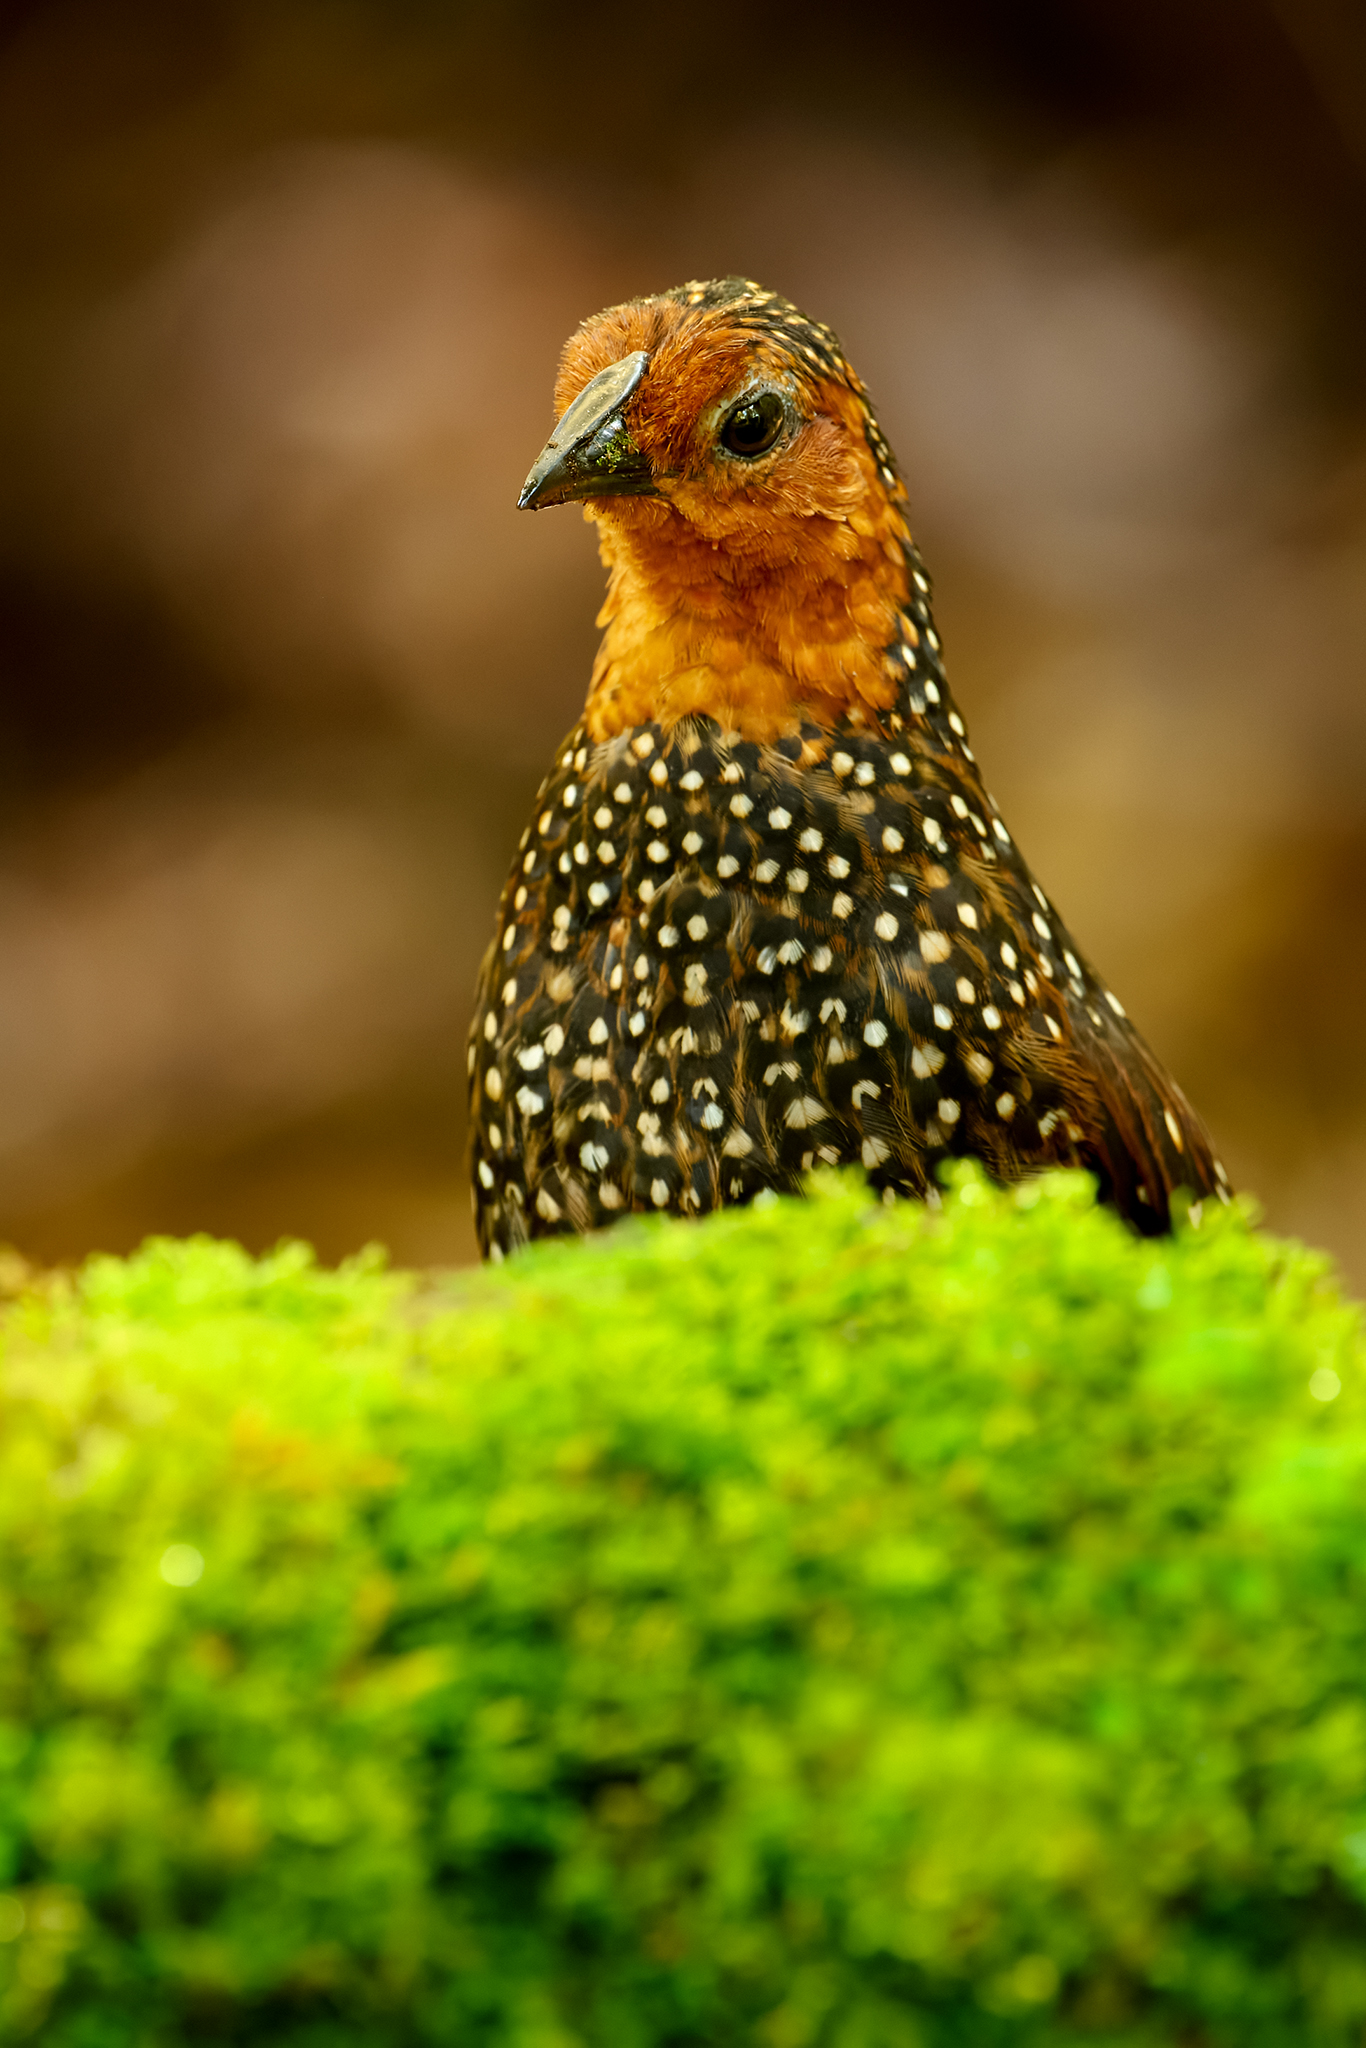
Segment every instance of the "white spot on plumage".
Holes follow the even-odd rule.
[[[899,930],[899,920],[889,912],[884,912],[875,920],[874,929],[876,936],[886,942],[896,938]]]
[[[888,1032],[886,1023],[880,1019],[872,1019],[865,1026],[862,1034],[864,1042],[871,1047],[880,1047],[887,1042]]]

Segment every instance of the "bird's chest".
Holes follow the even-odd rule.
[[[852,741],[809,768],[774,750],[644,729],[595,754],[572,744],[544,788],[507,895],[475,1033],[475,1117],[487,1139],[482,1179],[523,1183],[502,1200],[539,1210],[542,1224],[584,1227],[627,1205],[698,1209],[794,1182],[816,1161],[860,1157],[872,1167],[899,1158],[916,1180],[924,1159],[952,1143],[959,1102],[940,1079],[951,1064],[971,1076],[976,1039],[990,1034],[989,906],[980,884],[994,858],[986,823],[894,749]],[[965,828],[977,853],[977,880],[957,851]]]

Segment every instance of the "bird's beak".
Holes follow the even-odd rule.
[[[646,372],[648,357],[644,351],[634,351],[595,375],[566,410],[529,474],[518,500],[518,509],[535,509],[567,501],[619,495],[652,495],[656,489],[650,464],[633,442],[623,419],[624,406]]]

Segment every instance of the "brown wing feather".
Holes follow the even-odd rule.
[[[1132,1026],[1096,1030],[1082,1001],[1069,1002],[1072,1056],[1096,1102],[1078,1153],[1100,1180],[1102,1195],[1145,1234],[1158,1234],[1170,1228],[1172,1195],[1185,1188],[1196,1201],[1212,1195],[1227,1199],[1227,1183],[1206,1131],[1183,1093]]]

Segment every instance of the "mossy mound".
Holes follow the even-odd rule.
[[[293,1248],[256,1263],[223,1243],[163,1243],[23,1293],[5,1313],[0,1354],[0,2037],[60,2048],[174,2048],[193,2042],[333,2048],[964,2048],[1105,2042],[1168,2048],[1348,2048],[1366,2030],[1366,1378],[1361,1333],[1314,1258],[1220,1212],[1164,1243],[1139,1243],[1063,1175],[1006,1197],[967,1177],[938,1213],[872,1206],[857,1184],[699,1225],[637,1225],[440,1286],[359,1262],[330,1273]]]

